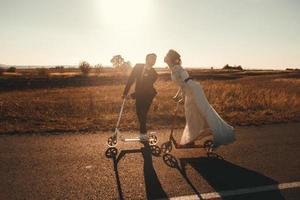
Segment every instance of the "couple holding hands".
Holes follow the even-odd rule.
[[[180,142],[181,147],[193,145],[196,140],[201,139],[209,135],[213,135],[214,148],[231,143],[235,140],[234,128],[228,124],[223,120],[209,103],[200,84],[192,79],[187,72],[181,65],[181,55],[171,48],[168,52],[164,59],[164,61],[168,66],[171,72],[171,79],[180,87],[177,93],[173,98],[176,102],[184,98],[184,103],[186,123]],[[140,127],[140,140],[147,140],[147,126],[146,128],[147,115],[153,99],[157,93],[153,85],[158,77],[157,73],[153,68],[156,61],[156,54],[148,54],[146,57],[146,64],[136,64],[130,75],[123,93],[123,98],[126,98],[130,96],[136,100],[136,112]],[[133,83],[135,83],[135,92],[129,96],[128,93]]]

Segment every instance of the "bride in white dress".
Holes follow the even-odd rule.
[[[185,111],[186,123],[180,143],[181,146],[193,144],[195,140],[202,139],[207,136],[212,134],[213,136],[214,148],[223,145],[229,144],[235,141],[234,128],[224,121],[209,103],[206,97],[201,85],[197,82],[191,79],[186,71],[182,68],[180,56],[177,52],[173,50],[169,50],[168,54],[166,55],[164,60],[168,65],[171,71],[172,80],[181,87],[174,98],[175,100],[179,100],[180,97],[184,98],[184,105]]]

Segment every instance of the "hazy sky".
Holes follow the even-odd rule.
[[[146,54],[152,51],[158,55],[157,66],[164,66],[163,57],[171,47],[181,52],[184,67],[203,67],[212,66],[219,67],[226,64],[243,66],[253,68],[272,68],[300,67],[300,0],[0,0],[0,64],[35,65],[77,64],[82,60],[86,60],[93,64],[100,63],[107,65],[113,55],[120,54],[132,63],[143,62]]]

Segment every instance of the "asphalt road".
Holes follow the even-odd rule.
[[[204,149],[173,149],[170,154],[159,153],[159,146],[168,139],[169,130],[162,130],[157,133],[159,140],[157,147],[152,149],[148,146],[140,143],[119,143],[117,147],[118,153],[115,157],[108,154],[106,141],[110,133],[66,134],[58,135],[0,136],[0,199],[140,199],[153,199],[177,197],[189,195],[198,195],[218,191],[229,191],[244,188],[251,188],[300,181],[300,122],[256,127],[237,127],[237,141],[233,144],[219,148],[216,152],[208,157]],[[300,199],[300,187],[232,196],[222,196],[223,199]],[[180,129],[175,134],[180,136]],[[125,135],[132,135],[132,133],[125,133]]]

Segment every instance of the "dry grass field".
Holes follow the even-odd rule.
[[[81,76],[77,70],[58,72],[52,71],[45,76],[23,71],[12,74],[5,74],[0,77],[0,134],[47,133],[54,133],[88,131],[103,131],[112,130],[116,122],[121,102],[121,96],[126,80],[126,73],[106,69],[100,73],[92,73],[88,76]],[[300,121],[300,72],[276,71],[233,71],[211,70],[190,70],[191,76],[202,84],[208,99],[220,115],[232,125],[256,125],[296,121]],[[171,99],[178,88],[170,80],[169,73],[165,70],[159,70],[160,77],[156,84],[158,94],[155,99],[149,115],[149,126],[152,130],[170,127],[175,104]],[[137,124],[133,99],[127,102],[121,124],[121,130],[137,130]],[[183,127],[185,121],[182,106],[181,108],[177,128]]]

